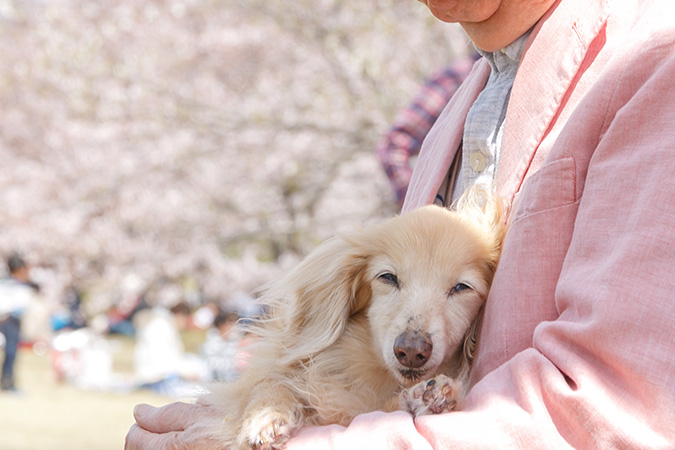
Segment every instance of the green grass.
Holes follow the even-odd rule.
[[[175,400],[146,391],[137,391],[126,393],[81,390],[67,384],[56,382],[51,366],[49,354],[41,356],[28,349],[22,349],[17,357],[16,377],[19,394],[0,392],[0,450],[122,450],[125,435],[133,422],[132,412],[134,405],[145,402],[159,407]],[[130,375],[132,370],[133,340],[115,337],[116,350],[113,365],[115,373]],[[194,351],[203,336],[189,332],[185,337],[187,351]]]

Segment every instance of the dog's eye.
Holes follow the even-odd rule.
[[[392,285],[398,287],[398,281],[397,276],[391,273],[383,273],[378,276],[378,279],[382,280],[384,282]]]
[[[464,283],[458,283],[450,290],[449,295],[452,295],[463,291],[473,289],[468,285]]]

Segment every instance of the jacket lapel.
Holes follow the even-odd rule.
[[[530,170],[533,160],[541,142],[546,136],[585,57],[589,46],[603,27],[607,18],[607,0],[559,0],[539,22],[532,32],[522,58],[512,89],[506,116],[498,171],[496,177],[496,185],[498,193],[512,201]],[[542,161],[546,155],[539,155],[538,162]],[[550,61],[545,65],[540,62]]]
[[[481,91],[484,87],[490,72],[490,66],[486,61],[481,59],[474,66],[470,74],[449,102],[425,139],[418,158],[406,196],[403,208],[403,212],[409,211],[422,206],[433,203],[435,196],[448,173],[449,168],[459,147],[462,138],[464,122],[470,108]]]

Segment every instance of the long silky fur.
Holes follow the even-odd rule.
[[[216,440],[228,449],[250,449],[257,427],[279,418],[279,433],[289,434],[307,424],[347,424],[358,414],[375,410],[395,410],[398,406],[396,399],[402,385],[382,363],[373,339],[373,330],[367,314],[372,292],[367,270],[373,255],[386,250],[386,245],[397,245],[382,237],[395,218],[365,230],[328,240],[308,256],[302,263],[280,280],[268,287],[262,299],[268,313],[254,324],[252,331],[260,337],[250,350],[249,366],[238,381],[213,385],[210,393],[197,400],[218,410],[218,418],[202,424],[201,432]],[[503,232],[502,209],[490,193],[473,191],[456,205],[458,212],[452,216],[472,229],[471,234],[484,248],[486,282],[488,286],[497,263]],[[468,379],[471,360],[468,354],[466,340],[471,338],[475,317],[458,317],[458,334],[460,341],[443,369],[445,373],[464,381]],[[410,236],[414,240],[416,231],[411,229]],[[421,222],[416,227],[426,226]]]

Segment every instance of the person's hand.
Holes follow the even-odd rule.
[[[216,413],[210,406],[198,403],[192,404],[177,402],[158,408],[143,404],[137,405],[134,410],[134,417],[136,422],[130,429],[125,440],[125,450],[177,450],[181,449],[200,450],[218,450],[223,448],[213,439],[205,435],[200,424],[214,420]]]

